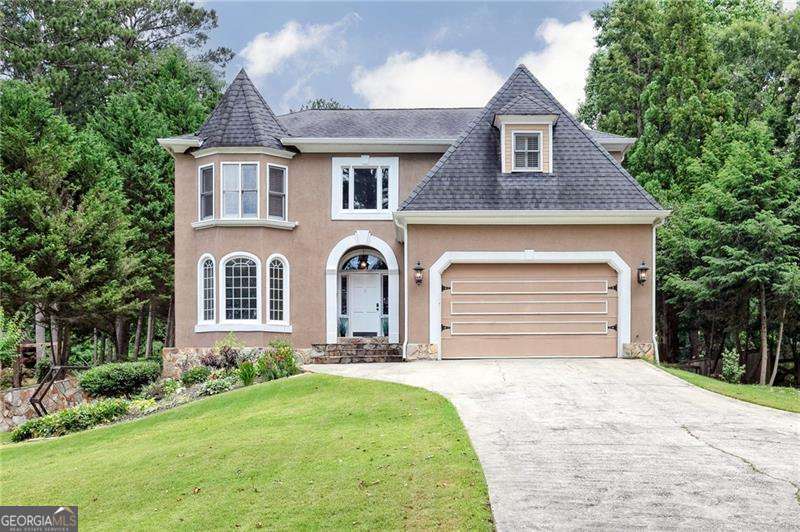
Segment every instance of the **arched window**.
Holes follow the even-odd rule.
[[[268,309],[269,313],[268,318],[269,322],[285,324],[289,322],[289,272],[288,261],[281,255],[276,254],[269,257],[267,261],[268,273]]]
[[[243,254],[226,259],[223,264],[225,321],[259,321],[259,269],[257,259]]]
[[[206,255],[201,259],[198,273],[199,275],[199,286],[198,297],[199,311],[198,322],[213,322],[215,319],[215,270],[214,261],[212,257]]]

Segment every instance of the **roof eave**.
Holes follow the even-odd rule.
[[[399,211],[394,214],[397,224],[433,224],[466,225],[596,225],[652,224],[666,219],[672,211],[662,209],[640,210],[610,210],[470,210],[448,211]]]
[[[347,138],[325,137],[285,137],[280,139],[282,144],[295,147],[301,152],[308,153],[351,153],[363,151],[401,153],[417,152],[432,153],[444,153],[456,139],[452,138],[367,138],[351,137]]]
[[[165,138],[157,138],[158,144],[171,154],[173,155],[177,153],[184,153],[189,149],[201,146],[202,140],[198,137],[167,137]]]

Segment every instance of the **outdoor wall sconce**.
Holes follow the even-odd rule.
[[[424,269],[422,265],[421,266],[421,261],[417,261],[415,266],[414,269],[414,278],[417,285],[421,285],[423,281],[423,273]]]
[[[637,269],[637,278],[638,284],[643,285],[647,282],[649,268],[643,260],[640,265]]]

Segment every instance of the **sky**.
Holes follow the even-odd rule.
[[[211,33],[210,46],[227,46],[237,54],[225,71],[229,82],[243,66],[275,112],[285,113],[314,98],[332,98],[352,108],[418,107],[483,107],[519,63],[525,64],[568,110],[575,112],[581,100],[595,34],[590,12],[602,6],[600,1],[455,2],[254,2],[201,0],[203,6],[217,11],[220,26]],[[789,0],[794,8],[797,0]]]

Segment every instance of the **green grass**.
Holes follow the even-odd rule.
[[[774,387],[758,385],[729,383],[676,368],[661,365],[660,368],[690,383],[705,389],[730,397],[756,404],[792,412],[800,413],[800,390],[788,387]]]
[[[444,397],[416,388],[394,384],[309,374],[237,390],[134,421],[46,440],[0,446],[0,504],[42,504],[77,505],[82,530],[157,529],[354,529],[492,529],[485,478],[455,408]]]

